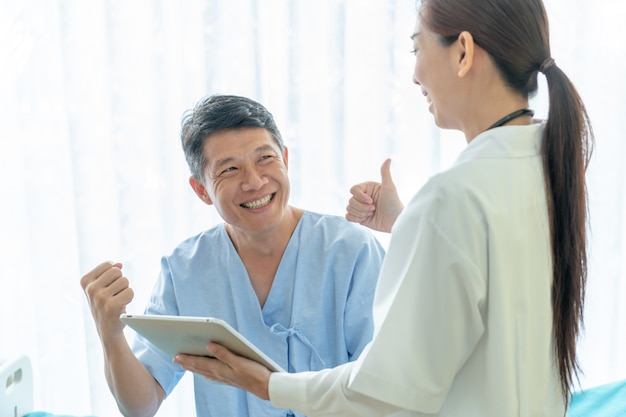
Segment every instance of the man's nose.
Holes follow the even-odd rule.
[[[247,169],[245,177],[242,187],[243,186],[244,191],[260,189],[262,187],[268,182],[267,178],[257,169]]]

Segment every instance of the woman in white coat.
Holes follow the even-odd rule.
[[[508,416],[565,416],[572,385],[578,374],[576,342],[582,320],[586,272],[586,224],[587,204],[585,178],[593,137],[586,111],[572,83],[551,57],[546,13],[541,0],[423,0],[419,5],[418,21],[412,38],[416,60],[413,78],[428,102],[438,127],[463,131],[468,145],[451,168],[431,178],[404,209],[391,178],[389,160],[382,165],[382,183],[365,183],[354,186],[346,217],[380,231],[392,231],[388,252],[381,271],[374,304],[375,330],[373,339],[357,361],[332,369],[297,374],[271,373],[263,367],[235,355],[217,344],[208,345],[208,351],[218,359],[178,356],[177,363],[208,378],[245,389],[280,406],[315,416]],[[550,103],[547,121],[533,120],[528,97],[536,91],[539,72],[546,76]]]

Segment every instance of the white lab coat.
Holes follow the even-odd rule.
[[[270,381],[270,398],[275,405],[300,411],[311,416],[380,416],[551,417],[564,416],[564,401],[554,360],[551,301],[552,268],[549,227],[540,149],[542,124],[525,126],[506,126],[487,131],[476,137],[460,155],[454,166],[432,178],[412,199],[394,225],[387,255],[382,268],[374,303],[375,337],[356,362],[316,373],[272,374]]]

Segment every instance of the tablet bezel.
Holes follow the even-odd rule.
[[[235,353],[260,363],[275,372],[286,372],[280,366],[222,319],[206,317],[129,314],[121,314],[120,320],[145,338],[162,351],[172,357],[179,353],[191,354],[201,356],[210,356],[206,348],[209,343],[215,342],[225,346]]]

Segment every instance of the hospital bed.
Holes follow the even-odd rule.
[[[33,375],[32,366],[29,357],[22,356],[11,360],[0,362],[0,417],[22,417],[33,411]]]
[[[0,360],[0,417],[73,417],[49,413],[42,411],[34,411],[33,368],[30,360],[26,355],[6,361]]]
[[[33,411],[33,372],[31,363],[28,357],[24,356],[8,361],[0,362],[0,417],[68,417]],[[567,417],[626,417],[626,380],[615,382],[579,391],[573,394]]]

